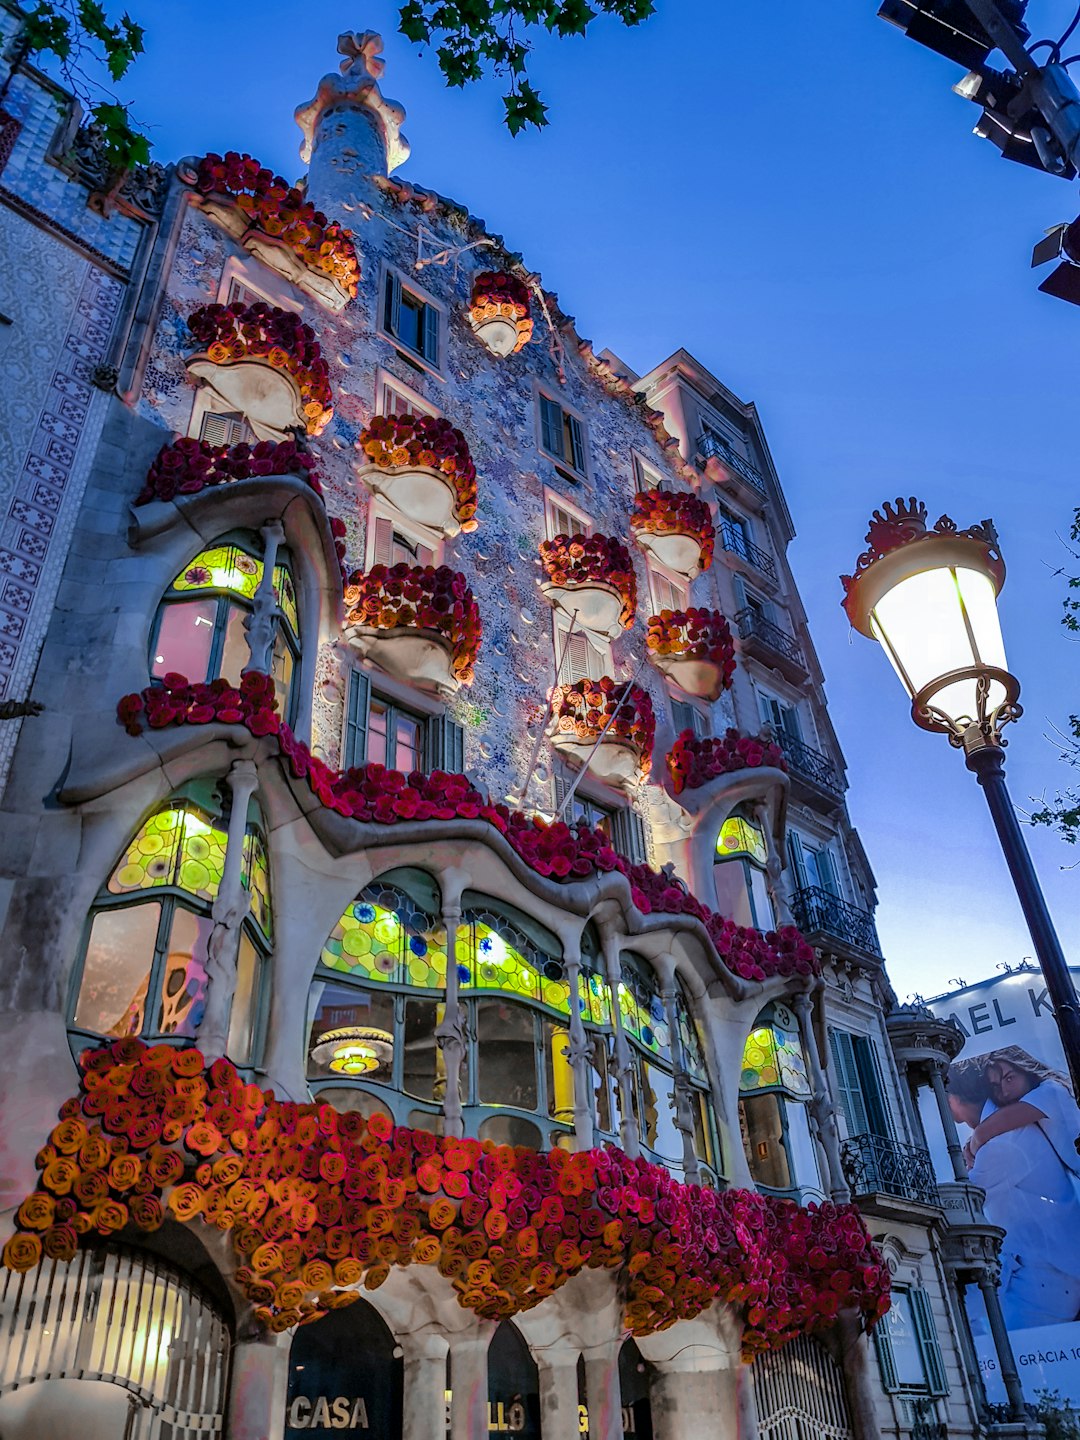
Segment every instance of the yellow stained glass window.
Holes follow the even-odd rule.
[[[186,593],[205,591],[227,592],[247,601],[253,600],[263,577],[263,563],[236,544],[223,544],[200,552],[176,577],[171,588],[173,592]],[[288,565],[282,563],[275,566],[274,577],[275,597],[289,627],[295,636],[299,634],[298,614],[294,585]]]
[[[559,957],[547,955],[530,941],[518,928],[502,917],[488,912],[470,912],[460,935],[461,981],[463,990],[495,991],[511,996],[542,1003],[564,1014],[569,1014],[569,984],[564,961]]]
[[[675,1005],[677,1027],[679,1036],[683,1066],[688,1074],[704,1083],[708,1081],[703,1045],[699,1028],[681,984],[677,982]]]
[[[749,1035],[744,1049],[741,1088],[744,1092],[767,1089],[781,1089],[795,1096],[807,1097],[812,1093],[801,1043],[794,1018],[784,1006],[774,1006],[770,1016],[767,1011]]]
[[[721,828],[716,845],[717,859],[743,857],[762,867],[766,865],[768,854],[764,831],[743,816],[735,814],[728,817]]]
[[[265,844],[261,835],[250,827],[244,839],[243,856],[243,883],[250,896],[252,917],[268,940],[272,937],[272,913],[270,900],[269,865]]]
[[[420,908],[407,894],[395,887],[377,884],[369,887],[347,909],[320,953],[322,966],[367,981],[441,990],[445,988],[447,964],[445,934],[434,917]]]
[[[647,963],[627,955],[623,960],[621,981],[619,987],[618,1000],[622,1030],[643,1048],[657,1056],[666,1057],[670,1055],[671,1036],[666,1011],[655,977]]]
[[[227,833],[192,803],[172,802],[151,816],[139,830],[111,875],[107,887],[110,893],[120,895],[163,886],[176,886],[205,901],[212,901],[217,895],[224,863]]]
[[[583,960],[579,976],[579,1006],[584,1023],[610,1027],[613,1023],[610,987],[605,979],[595,970],[591,968]]]

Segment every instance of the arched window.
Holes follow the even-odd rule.
[[[147,818],[123,853],[94,903],[77,978],[71,1025],[82,1036],[196,1037],[207,996],[206,948],[213,926],[211,910],[222,879],[227,838],[227,787],[218,792],[213,781],[192,782]],[[228,1041],[229,1057],[242,1064],[252,1061],[266,958],[273,940],[268,857],[258,807],[251,802],[244,843],[242,881],[252,903],[241,927],[236,984]]]
[[[181,674],[194,683],[222,677],[236,686],[250,657],[245,625],[263,577],[262,544],[260,537],[246,532],[225,539],[195,556],[174,579],[161,602],[153,630],[150,649],[150,674],[158,679],[171,672]],[[280,715],[290,722],[295,708],[292,681],[300,659],[300,629],[295,591],[287,552],[279,550],[274,569],[274,590],[280,614],[276,624],[272,656],[272,669]]]
[[[656,974],[645,959],[629,952],[623,956],[618,1001],[622,1028],[630,1043],[633,1065],[633,1091],[635,1112],[641,1144],[658,1160],[673,1169],[681,1169],[685,1158],[683,1135],[675,1123],[675,1080],[676,1052],[667,1013]],[[678,1032],[678,1059],[691,1087],[695,1152],[701,1164],[716,1172],[715,1129],[702,1043],[684,989],[677,980],[674,1005]]]
[[[796,1019],[787,1007],[777,1002],[766,1007],[758,1016],[745,1044],[741,1082],[740,1118],[744,1145],[753,1180],[762,1188],[796,1197],[823,1198],[816,1146],[811,1133],[807,1109],[812,1091]]]
[[[764,931],[774,928],[775,917],[766,879],[768,847],[764,828],[740,806],[724,821],[716,841],[716,887],[722,913],[730,916],[739,923]]]

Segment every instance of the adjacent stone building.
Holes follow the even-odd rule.
[[[0,98],[0,347],[5,489],[0,549],[0,1025],[3,1043],[0,1203],[9,1240],[0,1303],[0,1435],[250,1440],[350,1428],[386,1437],[796,1438],[1029,1434],[1016,1385],[1008,1416],[987,1411],[962,1298],[974,1283],[1011,1369],[994,1290],[996,1239],[967,1183],[944,1103],[956,1183],[936,1185],[914,1089],[940,1085],[955,1036],[927,1014],[895,1007],[873,923],[874,879],[846,809],[844,765],[786,550],[795,531],[757,412],[682,350],[641,376],[580,338],[553,291],[456,203],[393,175],[409,156],[402,108],[382,95],[378,36],[341,36],[342,65],[297,112],[307,176],[301,191],[233,153],[112,177],[67,99],[17,57]],[[2,4],[5,53],[17,56],[18,10]]]

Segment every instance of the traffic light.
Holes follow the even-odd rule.
[[[1080,305],[1080,218],[1070,223],[1064,223],[1051,230],[1034,248],[1032,259],[1032,269],[1055,259],[1063,260],[1039,287],[1040,292]]]
[[[883,0],[878,12],[879,16],[895,25],[915,41],[971,70],[977,69],[996,46],[963,0]],[[998,9],[1022,40],[1026,40],[1030,33],[1022,21],[1028,0],[998,0]]]

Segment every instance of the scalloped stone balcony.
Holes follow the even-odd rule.
[[[655,488],[635,494],[631,525],[637,544],[661,566],[690,580],[709,567],[713,556],[715,533],[708,505],[692,493],[671,491]]]
[[[445,418],[411,414],[377,416],[362,430],[355,446],[364,459],[356,468],[357,474],[371,492],[388,500],[404,518],[431,529],[447,539],[476,528],[477,490],[476,472],[465,436]]]
[[[379,565],[353,575],[345,591],[345,635],[359,653],[390,676],[424,689],[445,695],[454,693],[462,684],[471,684],[482,631],[479,610],[463,575],[445,567],[411,567],[401,564],[390,567]]]
[[[549,579],[540,586],[545,596],[555,608],[570,616],[577,616],[577,625],[600,637],[612,639],[632,624],[636,607],[636,579],[629,551],[618,540],[602,535],[560,535],[540,544],[540,555]]]
[[[617,682],[609,676],[596,681],[584,680],[555,687],[552,710],[555,727],[551,743],[570,763],[579,768],[586,765],[593,776],[618,787],[628,787],[647,771],[651,757],[655,720],[649,695],[640,687]]]
[[[649,619],[646,640],[650,660],[657,669],[687,693],[713,701],[731,684],[735,668],[734,645],[726,619],[717,611],[692,607],[685,612],[665,610]]]
[[[259,440],[285,441],[298,429],[312,435],[320,434],[333,415],[328,369],[313,330],[294,313],[261,303],[252,304],[210,305],[195,310],[187,321],[196,349],[186,362],[189,373],[200,379],[230,410],[241,411]]]

